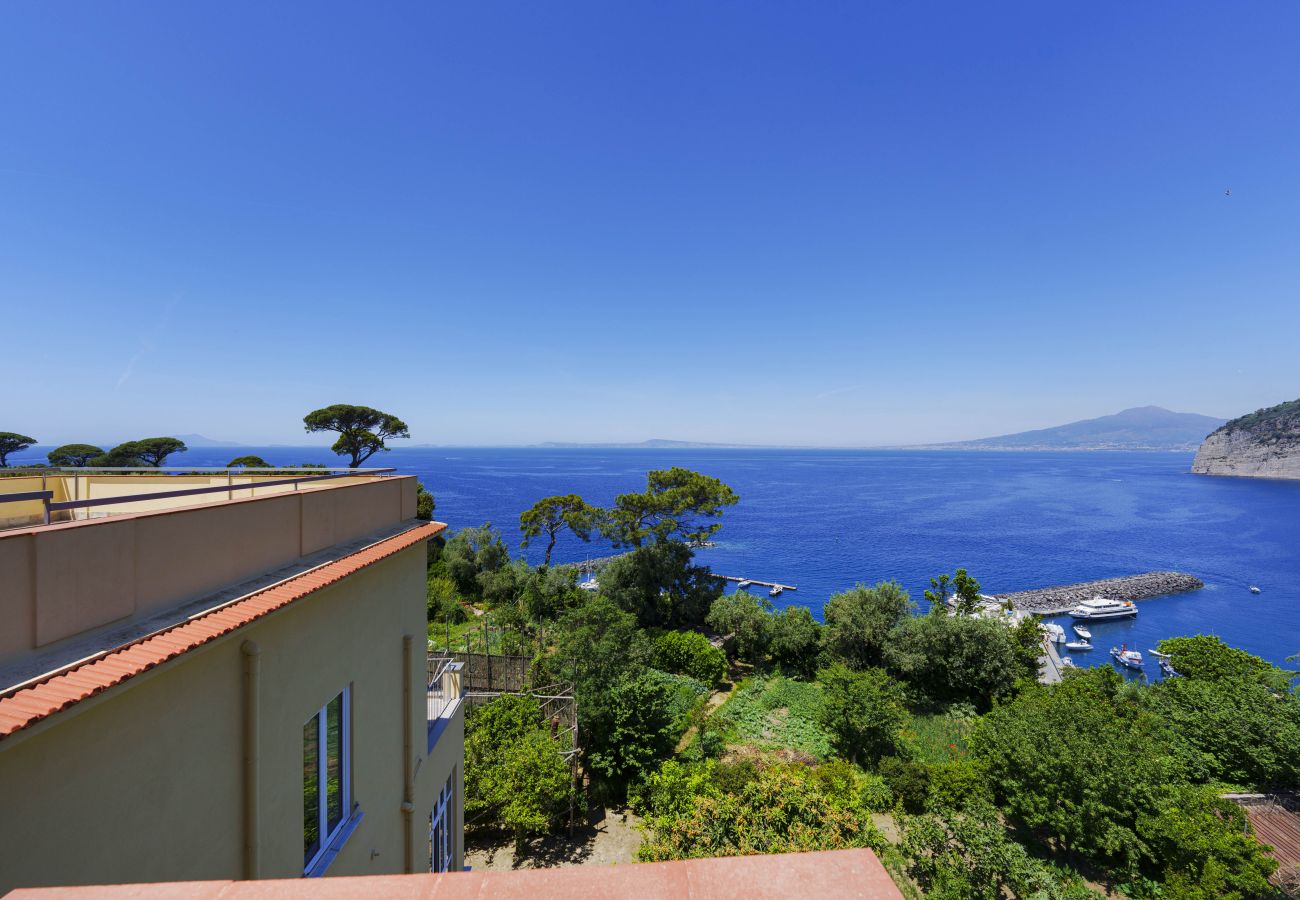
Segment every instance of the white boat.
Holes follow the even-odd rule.
[[[1065,645],[1066,648],[1073,651],[1089,651],[1094,649],[1093,645],[1089,642],[1085,640],[1069,641]]]
[[[782,593],[783,589],[780,585],[773,585],[768,592],[769,597],[777,597]]]
[[[1120,647],[1111,649],[1110,653],[1113,658],[1122,665],[1131,669],[1140,670],[1143,668],[1143,659],[1140,651],[1128,650],[1124,644]]]
[[[1085,641],[1090,641],[1092,636],[1089,630],[1080,625],[1072,625],[1072,630],[1082,639]]]
[[[1260,594],[1261,590],[1258,586],[1252,585],[1249,587],[1249,591],[1253,594]]]
[[[1130,601],[1117,601],[1095,596],[1092,600],[1086,600],[1070,610],[1069,614],[1076,619],[1099,620],[1135,617],[1138,611],[1136,605]]]
[[[582,582],[578,585],[580,589],[593,592],[599,590],[599,584],[597,578],[593,575],[592,577]]]
[[[751,582],[748,580],[742,580],[737,583],[737,590],[744,590],[751,586]]]
[[[1166,654],[1149,648],[1148,652],[1155,658],[1163,660],[1167,660],[1171,658],[1170,654]]]
[[[1062,668],[1069,669],[1075,669],[1078,667],[1076,665],[1070,657],[1065,657],[1061,659]]]
[[[1041,627],[1048,640],[1053,643],[1066,643],[1066,636],[1064,630],[1060,625],[1053,623],[1043,623]]]

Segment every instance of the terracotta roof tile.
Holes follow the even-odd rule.
[[[224,882],[181,882],[131,885],[20,889],[7,896],[13,900],[85,900],[89,898],[120,898],[124,900],[312,900],[361,897],[377,900],[506,900],[510,898],[573,900],[619,900],[631,897],[649,900],[788,900],[792,897],[863,898],[870,900],[902,900],[902,895],[872,850],[847,850],[635,864],[433,874],[361,876],[306,879]]]
[[[28,727],[50,715],[232,631],[400,551],[429,539],[447,526],[429,522],[395,535],[340,559],[251,594],[232,603],[100,655],[0,695],[0,739]]]

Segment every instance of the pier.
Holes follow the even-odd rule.
[[[1159,571],[1134,575],[996,595],[997,600],[1011,603],[1017,611],[1042,615],[1057,615],[1065,613],[1081,602],[1099,596],[1122,601],[1135,601],[1201,589],[1205,584],[1199,579],[1183,572]]]
[[[753,585],[757,585],[770,588],[778,588],[783,591],[796,591],[797,587],[793,585],[784,584],[751,578],[744,578],[736,576],[722,575],[714,574],[713,577],[718,579],[737,583],[746,582]]]

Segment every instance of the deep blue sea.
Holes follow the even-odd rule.
[[[1163,637],[1209,632],[1278,664],[1300,651],[1300,482],[1191,476],[1189,454],[1105,452],[1083,453],[734,450],[455,449],[400,448],[369,461],[419,475],[437,499],[437,518],[456,528],[490,521],[517,550],[518,515],[543,496],[576,492],[595,505],[609,504],[617,493],[644,489],[646,471],[679,464],[720,478],[739,492],[741,503],[727,512],[716,546],[699,554],[716,572],[795,585],[776,605],[803,604],[819,615],[828,596],[860,582],[897,579],[921,606],[930,576],[965,566],[989,594],[1165,569],[1187,571],[1207,582],[1200,592],[1143,601],[1136,621],[1092,624],[1094,652],[1073,654],[1078,665],[1109,664],[1107,649],[1122,642],[1145,652]],[[338,462],[324,449],[248,448],[194,448],[175,463],[219,466],[240,453],[256,453],[276,464]],[[556,548],[556,562],[577,561],[611,552],[607,545],[566,538]],[[543,546],[528,550],[529,559],[539,562]],[[1247,592],[1250,583],[1263,589],[1258,597]]]

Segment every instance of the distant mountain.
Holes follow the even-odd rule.
[[[539,448],[584,448],[607,449],[689,449],[712,448],[745,448],[754,449],[759,445],[696,442],[664,439],[649,439],[635,443],[587,443],[565,442],[545,442],[528,446]]]
[[[1198,447],[1206,435],[1223,425],[1224,419],[1191,413],[1177,413],[1153,405],[1123,410],[1116,414],[1071,423],[1055,427],[969,441],[951,443],[933,446],[949,449],[1061,450],[1148,450],[1191,451]]]
[[[1233,419],[1206,437],[1198,450],[1190,471],[1197,474],[1246,476],[1274,478],[1300,478],[1300,400],[1294,400]]]
[[[200,434],[185,434],[174,436],[185,443],[187,447],[193,448],[208,447],[234,447],[247,446],[238,442],[212,439]]]

